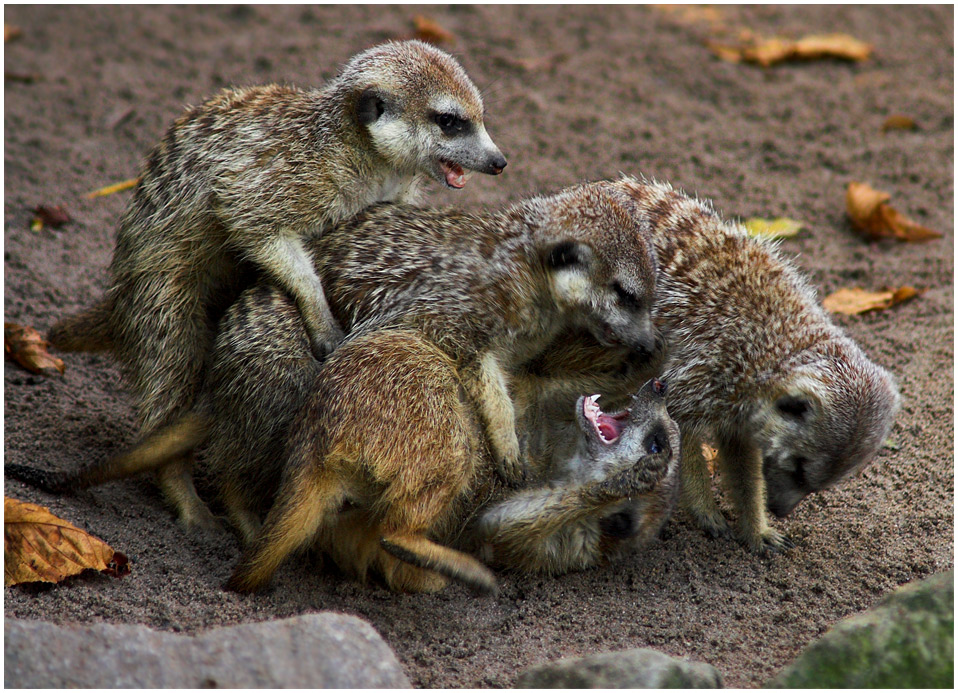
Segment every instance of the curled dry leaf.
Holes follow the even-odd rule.
[[[52,375],[56,373],[62,373],[66,368],[61,360],[50,354],[46,349],[51,344],[46,340],[33,328],[6,321],[3,325],[3,349],[15,361],[32,373],[38,373],[42,375]]]
[[[86,194],[85,197],[88,199],[93,199],[98,197],[105,196],[130,189],[134,187],[142,180],[138,177],[136,178],[130,179],[114,184],[103,187]]]
[[[854,315],[877,310],[883,310],[919,295],[917,290],[909,286],[905,286],[897,289],[878,292],[869,292],[857,287],[840,289],[826,297],[822,302],[827,311],[849,315]]]
[[[414,30],[414,38],[433,44],[454,43],[456,39],[455,35],[443,27],[434,20],[424,15],[417,15],[413,18]]]
[[[72,575],[91,569],[120,577],[130,572],[127,556],[113,550],[108,544],[52,514],[45,507],[4,497],[4,533],[5,541],[4,560],[5,586],[29,582],[59,582]]]
[[[703,442],[701,446],[703,456],[705,460],[710,475],[714,475],[716,470],[718,450]]]
[[[876,190],[864,183],[850,182],[846,192],[846,209],[854,227],[873,239],[893,238],[905,242],[918,242],[941,238],[942,234],[921,225],[909,219],[887,204],[891,194]]]
[[[772,220],[761,218],[752,218],[745,220],[744,225],[749,235],[755,237],[777,239],[794,237],[804,226],[803,222],[784,217]]]
[[[25,73],[4,70],[4,80],[6,81],[19,82],[29,84],[41,80],[42,76],[38,74]]]
[[[48,226],[57,228],[72,220],[70,216],[64,207],[60,205],[38,205],[34,210],[34,216],[31,225],[31,230],[36,231],[42,230],[43,226]]]
[[[544,71],[552,71],[560,64],[566,61],[569,57],[567,53],[561,52],[556,52],[540,56],[525,58],[511,58],[507,57],[503,60],[506,64],[516,66],[525,71],[533,72]]]
[[[912,118],[902,115],[892,115],[885,120],[882,126],[882,131],[886,132],[890,130],[913,130],[917,129],[917,124]]]
[[[856,61],[862,61],[868,58],[874,50],[872,45],[845,34],[811,35],[797,40],[775,37],[766,39],[754,38],[738,45],[731,45],[710,41],[706,45],[718,58],[731,62],[750,62],[766,67],[789,60],[806,60],[824,58],[835,58]]]
[[[17,26],[4,23],[4,41],[5,43],[16,39],[22,36],[22,29]]]

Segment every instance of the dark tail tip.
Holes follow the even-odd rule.
[[[4,465],[4,474],[7,479],[14,479],[47,492],[58,495],[63,493],[67,488],[68,477],[64,473],[38,469],[30,466],[10,463]]]

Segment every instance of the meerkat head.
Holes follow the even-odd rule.
[[[573,477],[582,481],[605,478],[611,473],[628,468],[645,455],[663,453],[677,459],[679,451],[679,429],[666,410],[665,383],[656,379],[647,382],[631,400],[627,409],[614,413],[604,412],[598,404],[601,395],[581,396],[576,403],[576,420],[582,434],[570,471]]]
[[[840,338],[801,353],[787,365],[787,373],[767,389],[769,395],[753,416],[759,427],[757,441],[762,450],[768,509],[778,517],[785,517],[808,494],[830,487],[864,467],[875,455],[889,431],[899,407],[899,397],[894,379],[888,372],[870,361],[851,340]]]
[[[668,414],[665,401],[666,387],[664,382],[652,378],[632,398],[628,408],[622,412],[610,414],[602,411],[598,404],[598,395],[579,398],[576,404],[576,418],[582,434],[576,453],[568,463],[567,474],[579,481],[600,481],[631,467],[646,455],[665,454],[669,460],[662,476],[651,491],[630,497],[599,520],[603,536],[615,539],[635,538],[641,544],[656,536],[676,504],[679,488],[680,433],[678,425]]]
[[[424,42],[405,41],[382,44],[357,55],[346,64],[338,79],[351,90],[350,99],[357,125],[366,131],[375,151],[397,170],[407,174],[428,176],[451,188],[462,188],[466,182],[466,172],[471,170],[494,175],[500,174],[508,162],[487,133],[484,124],[484,107],[480,93],[458,62],[450,55]]]
[[[594,183],[572,187],[549,198],[539,199],[539,233],[560,240],[547,247],[546,265],[552,275],[553,291],[557,304],[574,312],[576,321],[606,347],[627,347],[650,363],[664,356],[665,341],[653,325],[652,316],[657,277],[657,266],[654,248],[637,215],[633,214],[631,201],[608,184]]]

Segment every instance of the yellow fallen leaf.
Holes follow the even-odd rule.
[[[854,227],[866,234],[871,239],[893,238],[905,242],[918,242],[941,238],[942,234],[921,225],[909,219],[887,204],[890,199],[890,194],[873,189],[867,183],[851,182],[846,191],[846,209]]]
[[[810,35],[797,40],[775,37],[763,39],[756,37],[750,37],[736,46],[709,41],[706,45],[718,58],[731,62],[750,62],[766,67],[788,60],[806,60],[824,58],[836,58],[857,61],[868,59],[874,49],[872,45],[845,34],[829,34],[827,35]]]
[[[794,56],[795,42],[779,38],[769,38],[742,49],[742,57],[744,61],[756,63],[764,67],[786,60]]]
[[[4,42],[12,41],[18,38],[22,35],[22,29],[17,26],[4,23]]]
[[[772,220],[761,218],[752,218],[748,219],[743,223],[749,235],[754,237],[773,238],[787,238],[795,236],[805,226],[802,222],[792,219],[783,217]]]
[[[32,373],[47,375],[62,374],[65,370],[64,362],[60,359],[53,356],[46,350],[49,344],[34,328],[5,321],[4,330],[4,349],[17,363]]]
[[[415,38],[433,44],[454,43],[456,39],[455,35],[443,27],[434,20],[429,17],[422,15],[416,15],[413,19]]]
[[[878,292],[869,292],[857,287],[840,289],[826,297],[823,301],[823,305],[828,311],[850,315],[855,315],[876,310],[883,310],[917,296],[919,292],[911,286],[905,286],[898,289]]]
[[[115,551],[103,541],[55,516],[45,507],[4,497],[4,536],[5,540],[4,561],[5,586],[29,582],[57,582],[88,569],[96,570],[119,577],[129,572],[128,561],[125,555]]]
[[[873,45],[843,33],[835,33],[826,35],[809,35],[798,40],[795,44],[795,53],[797,58],[804,59],[813,59],[830,57],[860,62],[869,58],[874,49]]]
[[[917,126],[916,122],[910,117],[902,115],[892,115],[885,120],[882,126],[882,131],[886,132],[890,130],[915,130]]]
[[[95,190],[85,195],[86,199],[93,199],[101,196],[105,196],[133,188],[142,180],[139,178],[130,179]]]

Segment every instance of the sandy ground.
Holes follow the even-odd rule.
[[[416,686],[510,686],[521,668],[547,659],[643,646],[715,664],[731,686],[759,686],[837,620],[867,608],[896,586],[953,567],[953,9],[949,7],[724,7],[704,17],[646,7],[196,7],[192,8],[7,6],[4,20],[23,29],[22,37],[5,45],[5,71],[39,76],[33,82],[5,79],[4,317],[42,329],[92,301],[105,288],[115,225],[129,193],[88,201],[83,193],[136,175],[139,160],[181,108],[228,84],[279,82],[319,84],[352,54],[380,40],[409,34],[413,15],[425,10],[459,38],[451,47],[486,95],[489,129],[511,162],[501,178],[475,177],[461,194],[433,189],[432,203],[494,206],[586,179],[642,172],[709,198],[728,216],[792,216],[809,227],[785,245],[824,295],[842,286],[917,286],[923,295],[890,311],[836,320],[899,380],[904,404],[887,447],[859,477],[803,503],[781,526],[800,546],[782,557],[758,558],[731,541],[708,539],[679,512],[658,543],[611,566],[554,579],[503,575],[498,599],[478,599],[457,586],[433,596],[399,596],[291,563],[266,595],[244,598],[220,589],[239,553],[233,536],[186,537],[148,479],[119,482],[73,497],[55,498],[11,481],[4,492],[45,506],[131,555],[134,574],[120,581],[92,574],[55,588],[7,588],[5,615],[59,622],[134,622],[180,633],[331,608],[367,618],[391,644]],[[122,450],[135,435],[130,401],[107,357],[68,355],[64,378],[35,377],[5,362],[5,460],[66,469]],[[717,25],[792,36],[841,30],[876,45],[875,56],[863,64],[824,61],[765,69],[717,61],[702,44]],[[843,189],[853,179],[892,193],[894,205],[946,237],[921,246],[863,242],[844,216]],[[76,219],[60,229],[28,230],[33,206],[63,203]],[[912,116],[919,129],[881,133],[886,116]]]

